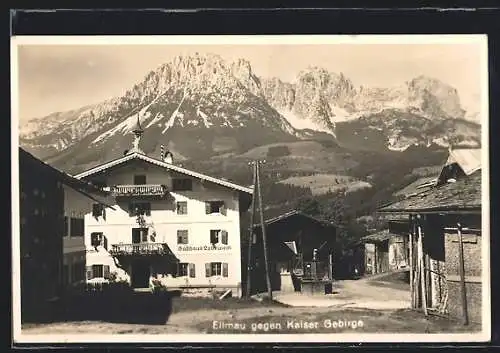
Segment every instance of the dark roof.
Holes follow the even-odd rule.
[[[391,238],[392,237],[396,237],[400,235],[393,233],[392,233],[387,229],[369,235],[362,238],[361,237],[361,242],[366,243],[371,243],[382,242]]]
[[[481,207],[481,169],[469,176],[461,178],[455,182],[449,183],[426,190],[418,194],[400,201],[387,205],[379,209],[378,212],[398,212],[403,213],[426,212],[459,211],[480,211]]]
[[[406,197],[411,195],[416,194],[432,186],[432,185],[429,184],[436,184],[432,182],[437,179],[437,176],[425,176],[427,177],[422,177],[404,187],[404,188],[394,193],[395,196],[404,196]]]
[[[105,204],[101,201],[96,199],[92,196],[86,193],[89,192],[96,193],[102,195],[107,195],[108,193],[87,182],[77,179],[53,167],[37,158],[30,153],[23,149],[19,147],[19,163],[26,163],[30,164],[35,168],[39,168],[47,173],[56,180],[69,187],[100,203]]]
[[[297,210],[293,210],[288,212],[272,218],[268,219],[264,221],[265,225],[268,225],[287,220],[288,218],[296,216],[300,216],[305,217],[313,221],[321,224],[324,226],[333,226],[335,225],[331,222],[324,221],[302,212]],[[254,224],[254,227],[259,228],[261,224]]]

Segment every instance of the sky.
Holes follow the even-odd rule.
[[[302,42],[297,44],[279,44],[273,43],[232,45],[222,44],[133,44],[115,43],[92,45],[76,41],[72,44],[19,44],[17,54],[19,113],[20,123],[36,117],[42,117],[54,112],[74,109],[120,95],[142,80],[148,72],[172,60],[174,56],[192,54],[196,52],[218,54],[228,61],[244,58],[250,61],[254,73],[263,77],[277,77],[285,81],[293,82],[299,72],[310,66],[320,66],[334,72],[341,72],[356,85],[385,87],[399,85],[419,75],[434,77],[456,88],[464,105],[477,105],[481,90],[482,57],[479,44],[454,42],[449,44],[437,43],[433,44],[411,43],[387,44],[371,43],[307,44]]]

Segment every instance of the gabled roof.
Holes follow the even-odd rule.
[[[462,169],[466,175],[470,175],[481,168],[481,148],[456,148],[450,150],[448,159],[444,166],[450,165],[455,163],[459,165]]]
[[[465,176],[468,176],[481,169],[481,148],[466,148],[462,147],[460,148],[450,149],[448,158],[443,167],[437,179],[437,184],[442,184],[446,182],[449,177],[454,178],[454,166],[458,166]]]
[[[265,225],[268,225],[283,221],[284,221],[289,218],[295,216],[302,216],[307,218],[313,221],[321,224],[327,226],[334,226],[334,224],[330,222],[324,221],[307,214],[302,212],[298,210],[293,210],[288,212],[287,212],[278,216],[268,219],[264,221]],[[254,227],[258,228],[261,224],[254,224]]]
[[[253,194],[253,190],[254,189],[238,185],[234,183],[223,180],[196,172],[150,157],[140,153],[135,152],[97,166],[74,176],[76,179],[82,179],[119,165],[126,163],[132,160],[139,160],[173,171],[196,178],[207,181],[232,189],[251,194]]]
[[[97,202],[105,205],[111,207],[88,193],[99,194],[103,196],[107,195],[108,193],[87,182],[78,179],[53,167],[37,158],[25,150],[19,147],[19,163],[30,163],[33,167],[37,168],[41,168],[43,171],[48,173],[56,180],[89,198]]]
[[[481,169],[471,175],[460,179],[455,182],[448,183],[426,190],[416,195],[380,208],[377,212],[385,212],[390,213],[394,212],[405,213],[429,212],[436,213],[447,211],[457,211],[461,212],[466,211],[481,212]]]

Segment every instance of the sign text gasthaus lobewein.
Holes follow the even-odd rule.
[[[178,247],[178,251],[208,251],[215,250],[220,251],[231,250],[231,246],[229,245],[217,245],[212,245],[192,246],[191,245],[179,246]]]

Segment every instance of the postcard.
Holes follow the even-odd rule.
[[[323,35],[227,36],[20,36],[11,38],[12,112],[12,264],[14,341],[20,343],[159,342],[163,343],[244,342],[288,343],[293,342],[486,342],[490,340],[490,302],[487,37],[483,35]]]

